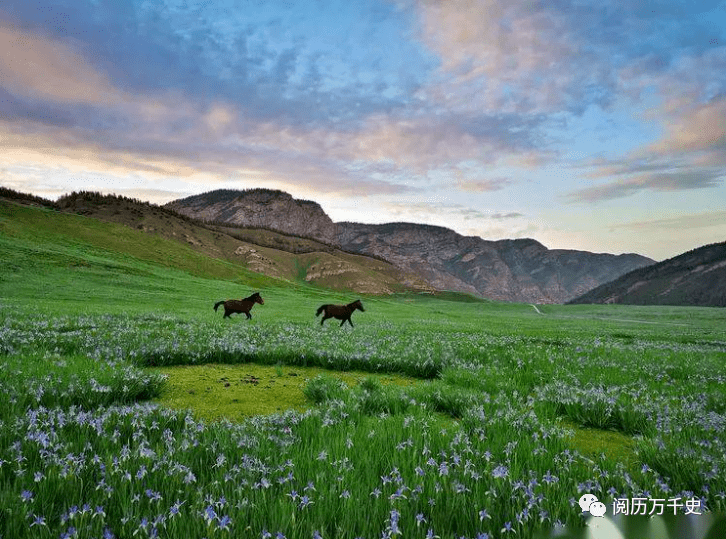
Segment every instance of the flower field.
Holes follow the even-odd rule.
[[[585,525],[577,499],[592,492],[610,508],[616,498],[688,499],[691,511],[718,513],[726,511],[726,343],[709,328],[721,311],[673,309],[663,314],[672,331],[646,324],[602,322],[607,310],[552,307],[540,318],[528,306],[510,307],[431,301],[437,318],[361,317],[354,330],[281,316],[274,321],[223,321],[206,313],[161,314],[155,311],[107,314],[92,308],[85,312],[40,314],[17,304],[3,304],[0,316],[0,538],[108,538],[145,537],[234,538],[530,537]],[[215,364],[248,364],[320,366],[330,373],[307,380],[304,390],[310,409],[250,418],[241,422],[196,420],[192,411],[167,409],[154,403],[166,382],[152,367]],[[350,387],[336,378],[336,372],[401,373],[421,380],[410,386],[382,385],[372,376]],[[367,313],[405,311],[405,302],[371,303]],[[486,327],[461,314],[463,310],[487,318]],[[642,316],[621,306],[615,316]],[[677,324],[695,313],[690,326]]]

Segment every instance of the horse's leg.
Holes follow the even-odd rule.
[[[251,313],[248,311],[246,312],[245,313],[248,320],[252,318]]]
[[[224,318],[229,318],[231,313],[231,311],[229,311],[225,306],[225,313],[223,317]]]
[[[352,321],[350,317],[346,320],[350,323],[351,327],[354,327],[352,323]]]
[[[347,319],[345,318],[343,318],[341,323],[340,326],[341,328],[344,325]]]

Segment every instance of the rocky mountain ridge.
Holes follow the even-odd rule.
[[[334,223],[318,204],[308,201],[298,201],[286,192],[263,189],[245,191],[218,190],[170,202],[167,207],[188,216],[209,221],[247,226],[258,226],[313,239],[347,251],[384,259],[405,271],[419,275],[435,289],[464,292],[495,300],[541,303],[562,303],[579,296],[587,291],[633,270],[654,263],[651,259],[635,254],[613,255],[570,250],[551,250],[532,239],[490,241],[477,237],[461,235],[447,228],[411,223],[393,223],[374,225],[346,222]]]
[[[201,221],[227,223],[240,226],[272,229],[284,233],[313,239],[337,247],[337,227],[317,202],[295,199],[287,192],[265,189],[254,189],[244,191],[218,190],[173,201],[165,205],[165,207]]]
[[[550,250],[534,239],[521,239],[490,241],[474,236],[463,236],[447,228],[407,223],[392,223],[381,225],[368,225],[339,222],[341,245],[344,250],[381,256],[403,269],[419,274],[436,288],[467,292],[495,300],[539,303],[562,303],[634,269],[653,263],[650,259],[634,254],[616,255],[570,250]]]

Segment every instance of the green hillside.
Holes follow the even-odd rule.
[[[245,297],[253,291],[264,291],[266,306],[255,308],[255,314],[273,317],[284,315],[286,319],[314,319],[314,309],[323,302],[347,302],[361,295],[340,289],[345,287],[344,281],[334,282],[337,291],[310,284],[301,279],[279,279],[249,270],[240,264],[206,255],[188,244],[121,224],[36,206],[31,206],[0,200],[0,257],[4,261],[0,273],[0,301],[6,304],[23,304],[36,301],[41,312],[74,310],[121,312],[168,310],[174,314],[208,312],[214,315],[210,305],[221,299]],[[279,257],[290,257],[289,263],[309,266],[331,258],[330,253],[306,253],[297,255],[280,251]],[[427,302],[429,295],[403,295],[409,302],[372,296],[367,299],[385,305],[396,304],[405,312],[412,300]],[[443,293],[442,299],[483,303],[469,296],[455,293]],[[351,259],[365,259],[357,255],[344,255]]]
[[[108,300],[109,309],[147,308],[150,297],[161,306],[183,311],[196,301],[209,301],[213,298],[238,297],[247,290],[271,287],[282,289],[294,287],[292,283],[255,273],[235,264],[203,255],[183,244],[116,224],[76,215],[0,201],[0,255],[4,262],[0,275],[0,295],[6,301],[32,298],[44,303],[54,300],[75,303]]]

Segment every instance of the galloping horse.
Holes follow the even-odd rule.
[[[230,317],[231,314],[236,313],[244,313],[248,320],[252,318],[250,312],[255,303],[264,304],[264,302],[258,291],[250,296],[241,300],[224,300],[217,302],[214,306],[215,312],[220,305],[224,305],[225,313],[223,318]]]
[[[321,325],[323,325],[324,321],[329,318],[333,318],[333,317],[342,321],[340,325],[342,327],[346,320],[350,323],[351,327],[353,327],[351,316],[353,312],[357,309],[363,312],[365,312],[360,299],[346,305],[338,305],[326,304],[319,307],[316,313],[316,317],[324,311],[324,315],[321,321]]]

